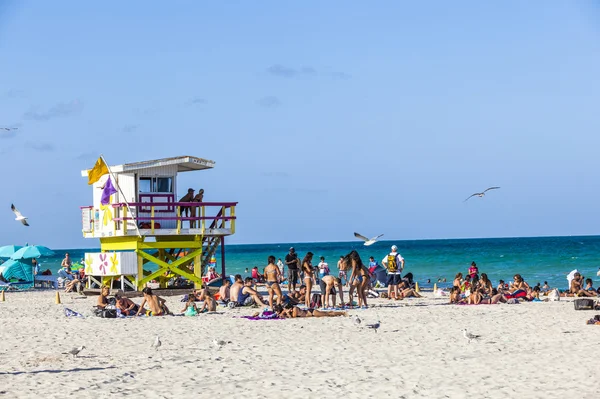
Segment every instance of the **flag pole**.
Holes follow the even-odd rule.
[[[110,167],[104,158],[101,154],[100,157],[106,166],[113,183],[116,187],[127,207],[128,208],[131,215],[133,217],[136,230],[139,237],[142,237],[138,225],[136,216],[132,211],[131,207],[128,202],[118,183],[118,182],[111,170]],[[124,223],[127,223],[127,220],[123,220]]]

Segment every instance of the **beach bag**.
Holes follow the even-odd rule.
[[[560,299],[560,294],[557,288],[554,288],[548,295],[548,299],[552,301],[559,301]]]
[[[579,298],[574,301],[574,306],[575,310],[593,310],[594,308],[594,300],[589,298]]]
[[[103,309],[101,315],[102,318],[117,318],[117,310],[115,309]]]
[[[387,267],[389,272],[392,273],[396,273],[398,269],[397,258],[395,254],[389,254],[387,257]]]
[[[322,307],[321,294],[314,294],[312,295],[311,304],[311,308],[315,309],[316,308]]]

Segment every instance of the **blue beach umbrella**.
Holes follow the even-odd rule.
[[[2,264],[2,274],[5,279],[8,280],[15,278],[20,280],[31,281],[33,276],[32,271],[32,265],[25,262],[21,260],[15,260],[11,259]]]
[[[7,259],[11,257],[15,252],[22,248],[22,246],[11,245],[8,245],[0,247],[0,258],[4,258]]]
[[[47,247],[34,245],[32,246],[27,246],[20,249],[13,254],[9,259],[16,260],[37,258],[44,256],[53,256],[54,252]]]

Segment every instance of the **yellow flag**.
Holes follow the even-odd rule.
[[[109,173],[108,168],[106,164],[100,156],[92,169],[88,171],[88,185],[90,185],[96,182],[104,175]]]

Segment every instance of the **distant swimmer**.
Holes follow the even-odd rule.
[[[383,234],[381,234],[375,237],[371,238],[370,239],[356,232],[354,234],[355,237],[365,241],[364,244],[365,246],[369,246],[376,242],[379,238],[383,236]]]
[[[491,187],[489,188],[488,188],[482,192],[476,193],[473,194],[463,201],[464,202],[465,202],[472,197],[476,196],[480,197],[484,197],[486,192],[490,190],[497,189],[501,188],[499,187]]]

